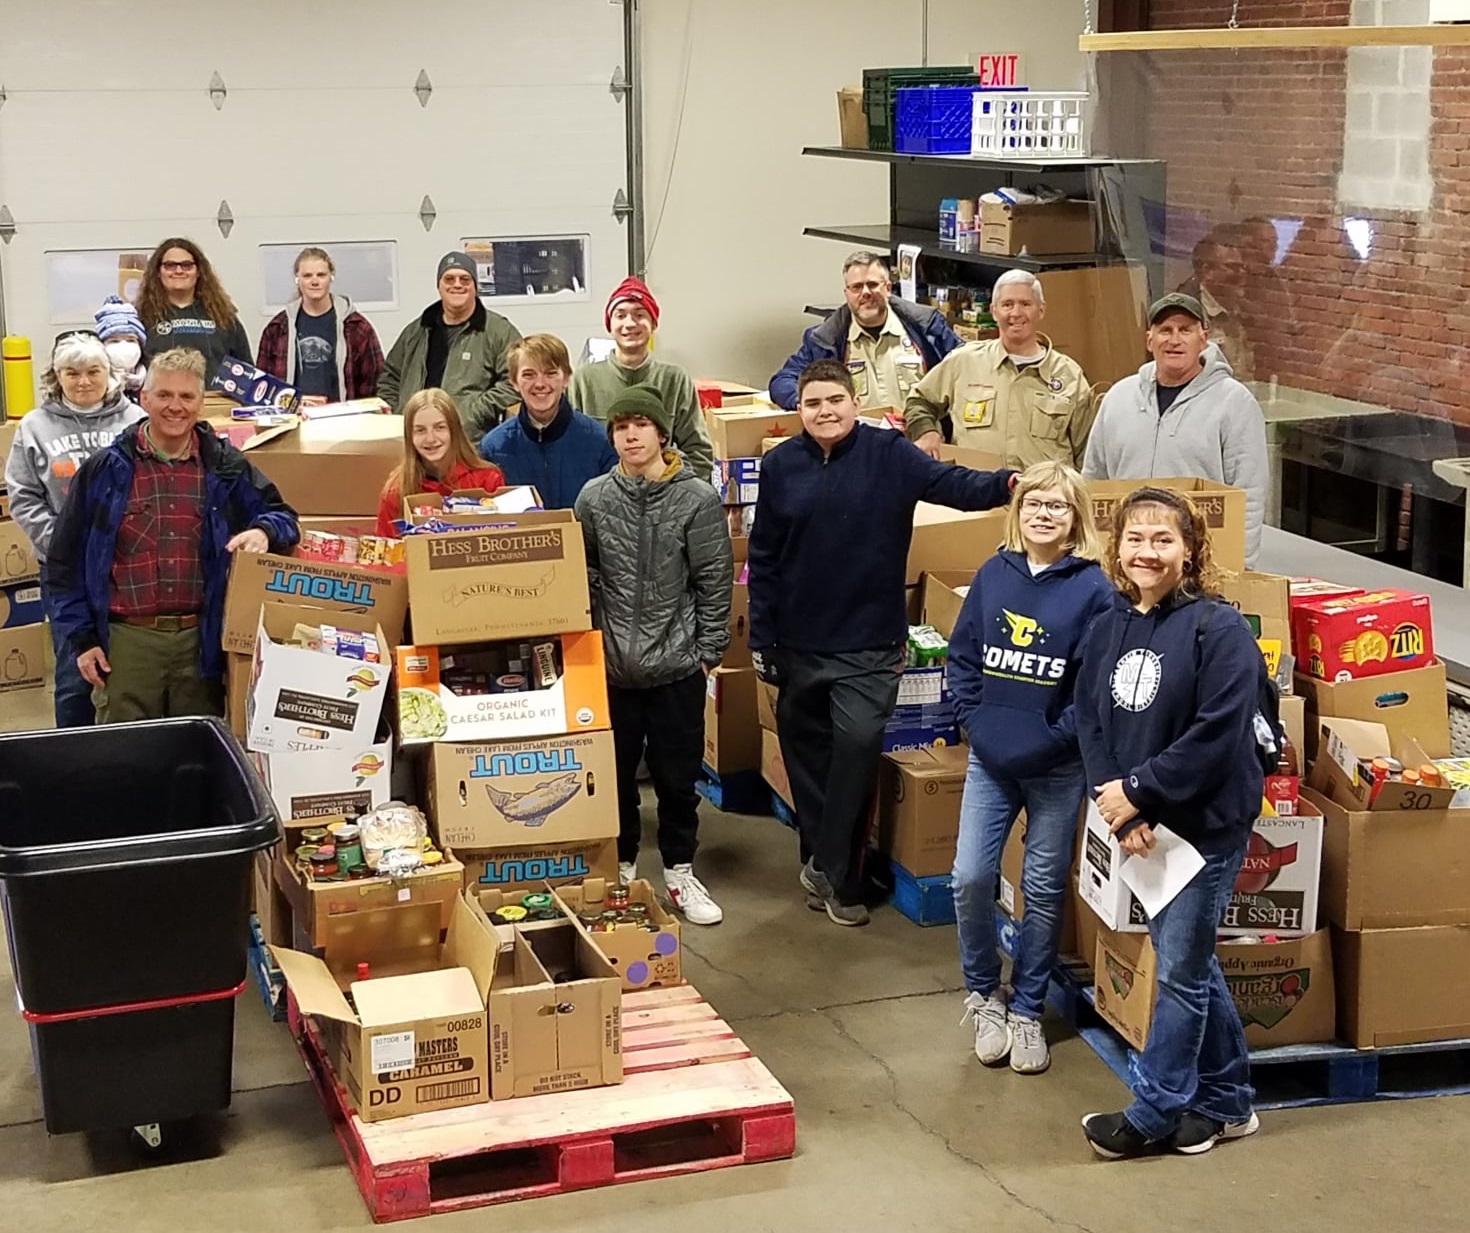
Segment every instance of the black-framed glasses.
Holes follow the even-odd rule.
[[[171,261],[165,260],[160,263],[161,270],[174,273],[191,272],[197,268],[197,264],[194,260],[180,261]]]

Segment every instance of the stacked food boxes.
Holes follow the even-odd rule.
[[[44,688],[46,681],[46,655],[49,642],[40,595],[38,563],[22,530],[9,516],[7,496],[4,489],[3,469],[13,443],[19,421],[0,421],[0,694]]]

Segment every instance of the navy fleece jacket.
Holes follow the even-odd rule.
[[[827,457],[806,432],[779,445],[763,458],[755,520],[748,547],[749,645],[754,650],[780,649],[830,654],[895,647],[906,640],[905,580],[915,506],[922,501],[978,512],[1007,504],[1013,471],[981,472],[938,462],[908,442],[903,433],[858,423]]]
[[[1073,697],[1083,641],[1093,618],[1119,601],[1117,593],[1096,563],[1069,554],[1033,577],[1024,553],[1002,550],[976,573],[949,642],[948,677],[958,718],[977,757],[993,777],[1010,780],[1038,777],[1078,759]]]
[[[1141,822],[1165,825],[1206,853],[1224,852],[1244,844],[1262,806],[1263,776],[1253,724],[1266,674],[1264,660],[1243,617],[1228,605],[1213,599],[1181,596],[1141,613],[1124,601],[1096,619],[1086,640],[1076,696],[1077,728],[1090,791],[1111,780],[1121,779],[1125,795],[1139,809]],[[1196,634],[1204,621],[1203,639]]]

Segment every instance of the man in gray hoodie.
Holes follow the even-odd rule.
[[[143,410],[124,395],[122,378],[113,374],[105,344],[93,333],[62,335],[54,346],[51,361],[42,378],[43,404],[22,417],[5,469],[11,515],[28,538],[39,564],[42,601],[51,624],[56,663],[54,703],[56,727],[90,726],[96,719],[89,688],[77,670],[75,654],[56,628],[47,571],[47,558],[55,524],[67,497],[72,478],[91,455],[108,447],[123,428],[145,417]]]
[[[1175,292],[1156,301],[1149,310],[1148,349],[1153,358],[1135,374],[1118,382],[1105,395],[1088,441],[1083,474],[1090,479],[1148,479],[1158,477],[1204,478],[1246,491],[1245,565],[1253,569],[1259,552],[1268,480],[1267,445],[1263,411],[1254,396],[1235,376],[1219,347],[1210,342],[1205,311],[1197,298]]]

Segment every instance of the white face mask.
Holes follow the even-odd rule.
[[[107,342],[105,347],[112,368],[118,372],[130,372],[136,368],[141,358],[141,346],[135,339],[126,338]]]

